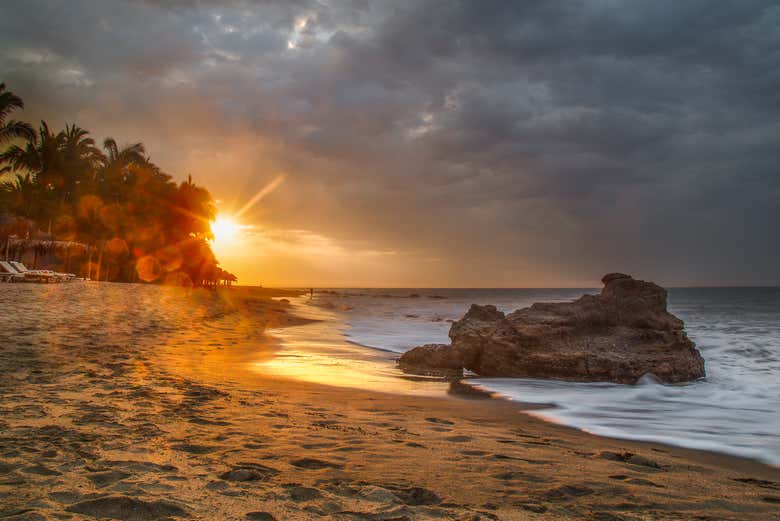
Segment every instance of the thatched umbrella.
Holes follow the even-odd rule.
[[[38,257],[50,253],[64,253],[69,261],[70,256],[75,252],[87,252],[88,245],[73,241],[62,241],[43,239],[26,239],[15,236],[11,236],[6,239],[5,259],[9,259],[9,253],[13,252],[13,257],[20,257],[26,251],[33,249],[35,254],[34,266],[36,266]]]

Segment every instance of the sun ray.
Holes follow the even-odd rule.
[[[262,198],[275,190],[285,179],[285,175],[283,174],[276,177],[257,193],[239,210],[234,214],[238,218],[250,209]]]

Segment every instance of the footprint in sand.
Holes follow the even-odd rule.
[[[44,476],[57,476],[62,474],[60,472],[41,465],[37,465],[28,467],[22,469],[23,472],[30,474],[34,474]]]
[[[212,453],[221,449],[221,447],[208,445],[202,445],[183,443],[179,444],[171,445],[171,448],[175,450],[199,455]]]
[[[229,488],[230,486],[229,484],[223,481],[211,481],[205,485],[205,489],[212,491],[223,491]]]
[[[259,464],[247,463],[242,463],[237,466],[219,475],[219,478],[226,481],[242,482],[259,481],[266,481],[280,473],[276,469]]]
[[[190,424],[191,423],[199,425],[203,425],[226,426],[230,426],[231,424],[230,422],[219,420],[211,420],[203,418],[196,417],[192,417],[188,420]]]
[[[544,494],[545,498],[551,501],[565,501],[580,497],[586,496],[594,493],[594,490],[588,487],[582,486],[564,485],[549,490]]]
[[[309,450],[325,448],[329,448],[333,447],[337,445],[336,443],[326,442],[320,443],[305,443],[300,445],[303,449]]]
[[[536,503],[516,503],[515,505],[525,510],[535,513],[544,513],[548,510],[546,506]]]
[[[290,464],[296,467],[311,470],[316,470],[328,468],[339,469],[343,469],[344,465],[314,458],[302,458],[300,459],[290,461]]]
[[[429,417],[425,418],[425,420],[431,423],[433,423],[445,425],[454,425],[454,422],[447,420],[434,417]]]
[[[664,486],[648,480],[640,478],[635,478],[627,481],[627,483],[635,485],[652,487],[659,488],[665,488]]]
[[[92,493],[94,494],[83,494],[71,491],[53,491],[48,494],[48,498],[52,501],[59,503],[71,504],[90,499],[95,499],[101,497],[102,494]]]
[[[480,450],[466,450],[461,452],[461,454],[468,456],[484,456],[488,454],[489,454],[489,452]]]
[[[780,483],[774,482],[772,481],[753,478],[732,478],[734,481],[759,487],[764,488],[775,490],[780,490]]]
[[[107,460],[102,462],[105,466],[112,467],[119,467],[129,471],[142,473],[145,472],[156,472],[160,473],[167,472],[175,472],[178,470],[175,466],[168,464],[158,464],[150,462],[129,460],[119,461]]]
[[[300,502],[309,501],[323,497],[321,493],[318,489],[307,487],[294,485],[287,487],[287,491],[293,501]]]
[[[334,451],[341,452],[355,452],[364,450],[363,447],[355,446],[346,446],[342,447],[335,448]]]
[[[491,455],[490,459],[503,461],[504,460],[519,460],[520,458],[498,453]]]
[[[521,480],[527,482],[538,483],[542,483],[550,481],[550,479],[540,476],[509,470],[496,473],[491,476],[495,479],[506,481]]]
[[[112,470],[111,471],[99,472],[87,475],[87,477],[97,488],[102,488],[131,476],[131,474],[122,471]]]
[[[652,469],[661,470],[662,468],[658,463],[643,456],[629,452],[623,452],[619,453],[610,451],[604,451],[599,454],[598,458],[626,463],[637,466]]]
[[[245,518],[250,521],[277,521],[277,519],[271,514],[267,512],[262,512],[256,511],[258,512],[250,512],[245,515]]]
[[[70,506],[66,510],[74,513],[91,516],[97,518],[109,518],[124,521],[146,521],[152,519],[159,519],[172,516],[183,517],[190,517],[189,513],[180,506],[170,502],[160,500],[151,502],[147,502],[125,496],[115,496],[83,501]]]
[[[628,518],[607,512],[593,512],[591,520],[592,519],[595,521],[628,521],[633,518]]]
[[[421,487],[407,487],[396,485],[384,485],[381,487],[390,491],[405,504],[411,506],[432,505],[436,505],[442,502],[442,499],[434,492],[428,489]]]
[[[473,439],[472,437],[463,435],[455,435],[457,436],[453,436],[445,437],[444,439],[451,442],[456,442],[458,443],[472,441]]]

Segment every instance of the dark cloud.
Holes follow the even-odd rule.
[[[190,1],[33,1],[2,4],[0,8],[0,68],[3,81],[26,98],[30,118],[77,122],[102,136],[111,133],[121,140],[145,140],[154,158],[173,173],[193,173],[225,201],[241,201],[283,170],[287,182],[252,217],[272,229],[303,229],[341,244],[362,244],[366,251],[402,251],[389,281],[377,270],[372,283],[475,285],[507,285],[593,283],[603,271],[621,269],[668,283],[780,283],[780,247],[772,236],[780,221],[780,87],[780,8],[772,1],[639,0],[493,1]]]

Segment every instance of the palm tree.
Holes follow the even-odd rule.
[[[72,198],[77,189],[92,180],[97,167],[105,161],[105,157],[100,150],[96,147],[94,139],[90,137],[88,131],[75,125],[66,126],[64,131],[60,132],[60,148],[63,163],[63,192],[62,197],[63,203],[67,198]]]
[[[130,144],[120,148],[113,138],[106,138],[104,142],[105,155],[103,155],[101,168],[99,174],[99,182],[101,186],[101,191],[105,197],[118,201],[123,199],[124,185],[132,182],[132,166],[137,165],[143,165],[148,161],[145,155],[145,146],[141,143]]]
[[[24,146],[12,145],[4,152],[0,154],[0,164],[6,165],[0,169],[0,173],[24,171],[29,175],[29,182],[36,184],[42,189],[37,192],[37,200],[34,215],[28,215],[37,221],[39,225],[45,226],[48,222],[48,230],[51,231],[52,220],[57,212],[60,201],[57,191],[64,186],[65,172],[63,158],[61,149],[62,133],[54,134],[43,120],[38,131],[27,137],[27,141]]]
[[[12,145],[4,152],[0,154],[0,162],[7,165],[0,170],[1,173],[23,170],[30,172],[38,183],[45,187],[50,188],[60,185],[56,178],[62,162],[60,146],[62,141],[62,133],[54,134],[49,128],[45,121],[41,121],[38,133],[34,132],[28,136],[24,146]]]
[[[4,143],[16,138],[28,138],[34,134],[32,127],[26,123],[13,120],[5,121],[9,114],[16,109],[23,109],[24,105],[23,100],[11,92],[7,91],[4,83],[0,83],[0,143]]]
[[[69,126],[66,124],[65,130],[61,132],[63,140],[62,144],[65,149],[70,151],[80,159],[102,160],[104,155],[96,148],[94,139],[89,136],[90,132],[74,124]]]
[[[216,207],[209,191],[193,182],[192,177],[188,176],[187,180],[179,184],[176,192],[173,197],[173,204],[171,217],[167,221],[174,235],[174,240],[180,241],[192,237],[208,239],[213,239],[210,223],[216,218]]]
[[[27,173],[23,175],[17,174],[14,179],[3,182],[0,186],[8,203],[9,209],[12,214],[30,219],[34,221],[41,218],[44,209],[41,203],[43,202],[40,196],[40,188],[38,184],[34,182],[30,174]]]

